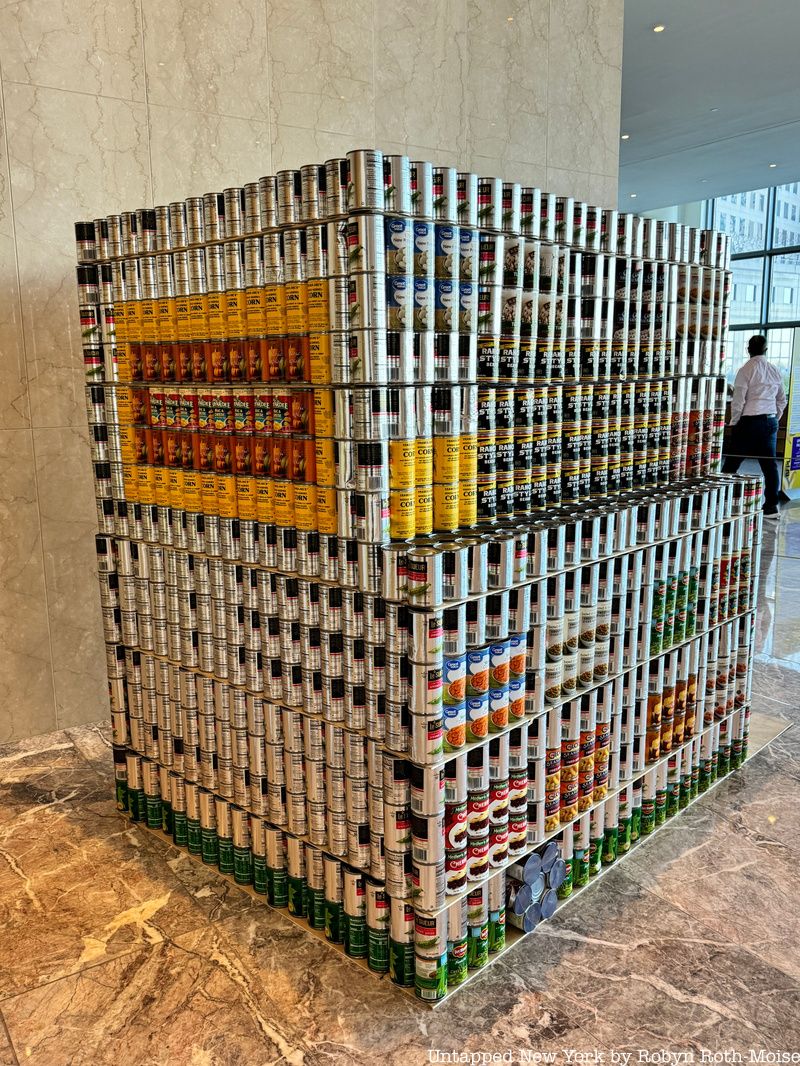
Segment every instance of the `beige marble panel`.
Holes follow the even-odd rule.
[[[616,173],[618,168],[623,0],[550,0],[550,22],[547,105],[548,115],[547,165],[566,170],[610,174]]]
[[[590,200],[590,192],[591,186],[590,175],[586,172],[566,170],[547,166],[546,191],[565,196],[570,196],[583,200]]]
[[[186,3],[182,0],[142,0],[146,65],[149,103],[159,105],[265,121],[268,117],[269,98],[266,19],[264,0],[205,0],[201,3]]]
[[[30,430],[1,430],[0,435],[0,744],[56,728],[52,668],[32,436]]]
[[[616,174],[610,175],[589,173],[590,201],[604,208],[616,208],[618,203],[618,178]],[[635,200],[630,202],[635,205]]]
[[[23,349],[23,342],[12,210],[11,191],[5,132],[4,111],[0,92],[0,429],[19,429],[28,426],[30,419]]]
[[[466,59],[466,0],[406,0],[401,4],[375,4],[375,112],[377,141],[407,142],[459,153],[464,151]]]
[[[270,109],[273,128],[285,125],[346,133],[352,137],[351,147],[370,147],[374,144],[373,27],[373,0],[305,0],[301,5],[294,0],[267,0],[267,14],[270,86]]]
[[[378,146],[385,154],[407,154],[411,160],[422,160],[430,162],[437,166],[451,166],[463,171],[464,166],[464,156],[462,151],[450,150],[435,147],[431,147],[400,141],[384,141],[379,139]]]
[[[162,203],[246,183],[275,170],[271,160],[269,124],[213,114],[205,114],[173,108],[150,106],[149,112],[153,183],[155,203]]]
[[[34,439],[48,610],[50,625],[57,720],[60,728],[99,719],[107,710],[106,668],[97,583],[94,541],[96,518],[87,429],[82,428],[34,430]]]
[[[11,83],[4,88],[10,169],[21,288],[32,426],[85,425],[85,410],[75,278],[74,221],[151,203],[145,106],[136,103]]]
[[[115,0],[110,4],[100,0],[13,0],[0,6],[0,60],[5,80],[142,101],[145,95],[141,24],[138,0]]]
[[[349,151],[364,144],[363,140],[358,142],[351,134],[326,132],[326,131],[282,125],[272,127],[272,158],[274,171],[286,168],[298,168],[307,163],[322,162],[330,158],[344,156]]]
[[[483,156],[475,154],[467,157],[469,169],[483,176],[500,176],[506,181],[517,181],[524,185],[542,188],[547,188],[546,176],[548,171],[543,163],[525,162],[504,158],[498,159],[492,156]]]
[[[507,179],[507,161],[519,160],[545,163],[547,156],[548,10],[547,4],[532,4],[525,0],[467,0],[467,75],[465,83],[466,143],[467,153],[497,159],[495,172]]]

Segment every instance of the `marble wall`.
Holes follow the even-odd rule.
[[[8,0],[0,6],[0,742],[96,719],[105,713],[105,678],[93,556],[94,517],[74,281],[73,221],[219,189],[281,169],[372,145],[576,195],[606,206],[616,203],[623,0],[331,0],[59,0]]]

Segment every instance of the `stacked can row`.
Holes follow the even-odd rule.
[[[181,777],[130,752],[125,759],[127,778],[118,780],[118,803],[133,819],[168,835],[177,844],[260,895],[272,906],[283,910],[355,959],[362,959],[375,974],[388,974],[396,984],[415,989],[417,996],[432,1003],[441,1000],[508,945],[507,925],[512,938],[529,933],[555,913],[559,903],[590,882],[743,761],[747,753],[750,708],[744,707],[685,743],[676,754],[562,828],[557,838],[478,884],[438,913],[425,914],[403,899],[390,896],[381,881],[231,805],[221,797],[187,787]]]
[[[589,378],[593,367],[609,377],[672,375],[684,362],[699,372],[719,373],[730,288],[730,271],[575,251],[535,240],[381,215],[358,215],[339,223],[262,238],[77,267],[87,376],[143,382],[298,382],[377,385],[478,379],[488,383]]]
[[[504,388],[456,386],[338,391],[234,387],[90,386],[86,389],[101,529],[121,503],[164,507],[193,516],[205,515],[207,526],[222,519],[292,528],[375,544],[524,518],[551,508],[605,498],[638,488],[652,488],[701,474],[718,464],[724,427],[720,412],[721,382],[714,377],[638,383]]]

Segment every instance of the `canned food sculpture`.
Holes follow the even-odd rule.
[[[374,151],[358,151],[217,193],[76,224],[79,295],[99,530],[97,548],[119,808],[230,876],[375,971],[435,1003],[745,757],[747,745],[760,517],[758,479],[718,475],[724,414],[729,248],[723,235],[618,213],[511,183]]]

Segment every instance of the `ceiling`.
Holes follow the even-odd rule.
[[[630,133],[630,139],[620,143],[619,208],[642,211],[800,179],[800,0],[625,0],[621,133]],[[665,31],[656,35],[651,27],[664,23]]]

